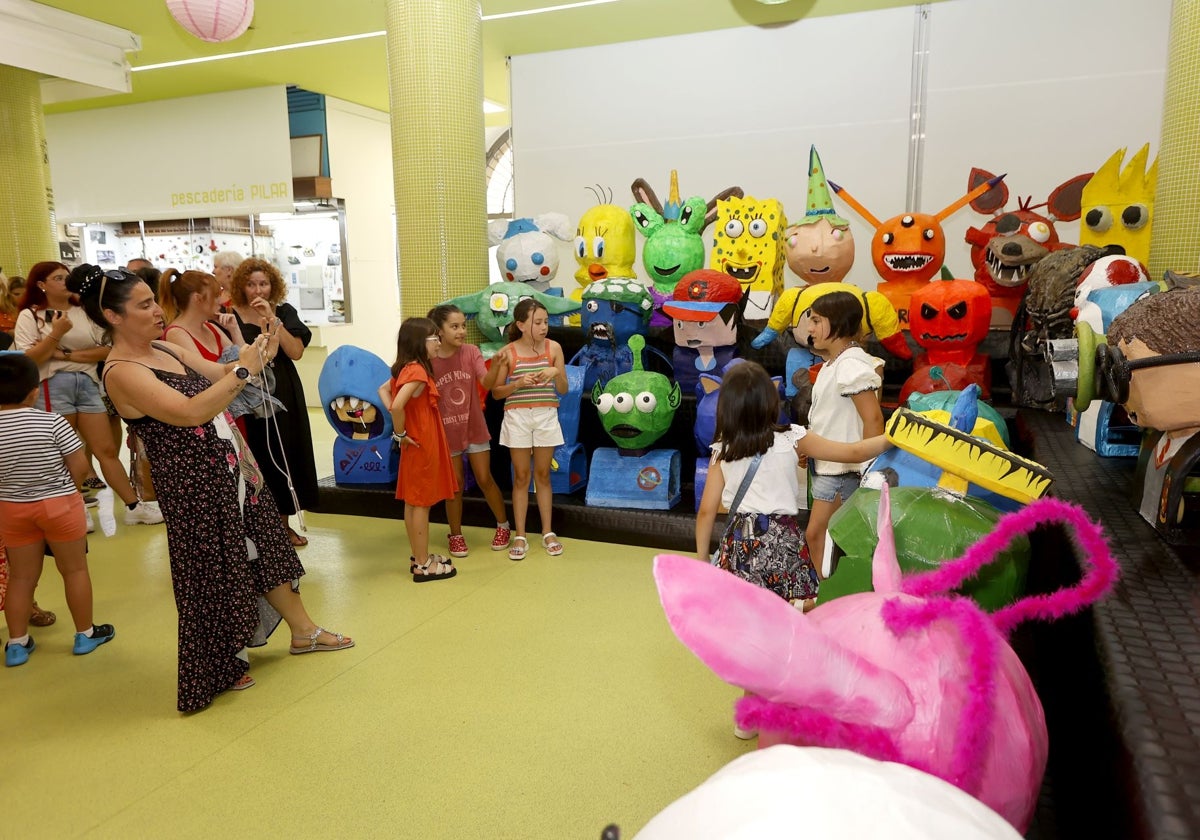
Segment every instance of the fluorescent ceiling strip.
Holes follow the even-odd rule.
[[[223,60],[324,45],[380,37],[386,34],[385,30],[370,32],[318,40],[288,44],[265,48],[256,49],[132,67],[131,72],[140,72]],[[577,2],[548,7],[482,16],[484,21],[526,16],[618,2],[620,0],[582,0]]]

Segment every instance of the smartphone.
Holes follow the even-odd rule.
[[[63,311],[53,310],[44,310],[44,319],[46,324],[50,325],[55,319],[63,314]]]

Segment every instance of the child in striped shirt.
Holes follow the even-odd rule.
[[[38,366],[26,354],[0,353],[0,538],[7,547],[10,575],[4,611],[10,638],[5,646],[5,666],[12,667],[24,664],[36,647],[28,631],[34,591],[39,578],[47,545],[53,550],[56,564],[63,578],[66,598],[76,628],[73,653],[85,656],[114,637],[112,624],[93,625],[92,587],[87,564],[87,520],[78,486],[87,475],[88,464],[81,439],[62,416],[33,408],[39,392]]]
[[[508,329],[509,343],[497,353],[484,384],[496,399],[505,399],[505,412],[499,442],[510,449],[513,472],[512,496],[514,535],[509,550],[509,559],[522,560],[529,549],[525,533],[531,463],[537,504],[543,530],[542,544],[548,555],[560,556],[564,548],[552,529],[552,497],[550,473],[553,452],[564,440],[557,413],[558,395],[568,389],[562,347],[548,337],[548,311],[533,298],[519,301],[514,310],[514,320]]]

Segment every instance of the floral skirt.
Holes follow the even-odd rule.
[[[819,579],[810,557],[803,530],[793,515],[740,513],[733,516],[720,542],[714,564],[758,586],[770,590],[788,601],[812,599],[818,597]]]

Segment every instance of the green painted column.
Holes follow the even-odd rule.
[[[1149,271],[1152,279],[1161,279],[1164,271],[1169,269],[1193,272],[1200,270],[1200,239],[1195,230],[1200,215],[1200,2],[1196,0],[1175,0],[1172,7],[1162,129],[1152,227]]]
[[[479,0],[385,0],[394,184],[402,316],[422,316],[434,305],[450,297],[477,291],[488,283],[481,18]]]
[[[8,276],[23,275],[38,261],[59,259],[45,132],[45,127],[38,73],[0,65],[0,147],[0,176],[4,182],[3,198],[0,202],[0,266]]]

